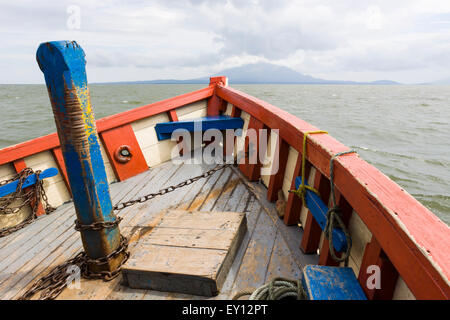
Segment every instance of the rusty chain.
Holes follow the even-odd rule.
[[[127,250],[128,246],[128,242],[126,238],[121,235],[120,244],[118,248],[105,257],[94,259],[88,257],[85,252],[79,252],[76,256],[53,268],[46,276],[42,277],[31,286],[19,299],[21,300],[25,300],[29,299],[39,292],[41,292],[39,299],[42,300],[51,300],[56,298],[66,287],[72,274],[68,272],[68,268],[74,266],[78,267],[79,275],[87,279],[101,279],[105,281],[109,281],[115,278],[120,274],[122,265],[127,261],[130,255]],[[113,271],[101,271],[96,273],[89,271],[88,264],[105,264],[111,259],[122,253],[125,252],[124,258],[118,267]]]
[[[212,169],[202,174],[192,178],[190,178],[176,185],[173,185],[162,189],[155,193],[150,193],[141,197],[124,202],[115,205],[113,209],[116,211],[119,211],[138,203],[142,203],[150,200],[158,196],[166,194],[174,191],[179,188],[189,185],[203,178],[207,178],[216,172],[233,165],[233,163],[227,163],[218,165]]]
[[[37,292],[41,292],[39,299],[43,300],[54,299],[61,293],[68,284],[68,280],[71,275],[67,271],[69,266],[77,266],[80,271],[80,275],[88,279],[101,279],[105,281],[109,281],[115,278],[120,274],[122,265],[128,260],[130,254],[127,250],[128,246],[128,240],[124,236],[120,235],[121,238],[119,247],[106,256],[101,258],[93,259],[87,256],[85,252],[81,252],[72,258],[62,264],[55,267],[45,276],[36,281],[19,299],[23,300],[32,298]],[[212,169],[207,171],[202,174],[186,180],[180,183],[162,189],[155,193],[150,193],[141,197],[117,204],[113,208],[116,212],[136,204],[148,201],[158,196],[172,192],[179,188],[189,185],[199,180],[210,176],[217,172],[235,164],[233,163],[226,163],[217,166]],[[106,228],[115,228],[122,221],[122,217],[116,217],[114,221],[98,221],[91,224],[84,225],[75,220],[75,229],[78,231],[89,229],[94,230],[100,230]],[[121,253],[126,254],[120,265],[113,271],[102,271],[95,273],[88,270],[88,264],[100,265],[104,264]]]
[[[27,167],[22,170],[11,178],[0,182],[0,186],[3,186],[11,182],[18,180],[18,183],[15,191],[9,195],[0,198],[0,215],[10,215],[18,213],[21,209],[27,205],[31,205],[32,212],[28,218],[22,222],[12,227],[0,229],[0,238],[10,234],[23,228],[34,221],[37,216],[37,211],[42,198],[45,205],[45,211],[47,215],[56,209],[50,205],[43,185],[44,181],[39,179],[39,177],[41,170],[34,171],[33,169]],[[36,174],[36,183],[32,186],[28,187],[26,192],[23,188],[23,185],[28,177],[33,174]],[[13,206],[13,204],[18,200],[22,200],[19,205]]]

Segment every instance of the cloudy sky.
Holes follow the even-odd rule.
[[[54,40],[76,40],[86,50],[89,82],[140,80],[167,78],[181,79],[198,77],[215,73],[225,68],[263,61],[287,66],[300,72],[326,79],[365,81],[388,79],[408,83],[427,82],[450,77],[450,0],[398,0],[360,1],[340,0],[157,0],[153,1],[85,0],[61,1],[2,0],[0,7],[0,83],[43,83],[43,77],[35,60],[35,53],[39,43]]]

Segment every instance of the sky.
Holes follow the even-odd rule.
[[[88,81],[93,82],[126,81],[164,79],[188,79],[211,75],[224,69],[250,63],[265,62],[286,66],[302,73],[329,80],[371,81],[388,79],[405,83],[421,83],[450,78],[450,0],[381,0],[377,1],[321,0],[210,0],[157,0],[153,1],[127,0],[84,0],[62,1],[0,0],[0,83],[44,83],[44,79],[34,57],[40,43],[55,40],[76,40],[86,52]]]

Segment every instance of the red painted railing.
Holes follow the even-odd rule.
[[[399,273],[417,299],[449,299],[450,257],[448,250],[450,246],[450,228],[399,186],[375,168],[355,154],[342,157],[335,160],[334,177],[337,190],[337,201],[345,213],[344,220],[348,223],[353,208],[371,232],[374,239],[366,246],[362,266],[373,264],[381,265],[383,274],[390,292],[385,291],[379,298],[389,298],[392,294],[394,281]],[[176,114],[175,109],[208,98],[208,115],[214,115],[225,110],[227,103],[232,104],[232,116],[240,116],[241,111],[248,113],[254,126],[258,128],[278,129],[281,139],[279,172],[270,177],[268,189],[268,197],[270,201],[276,200],[277,191],[281,188],[285,171],[289,146],[301,153],[304,132],[318,130],[314,126],[270,104],[234,89],[225,86],[226,77],[214,77],[206,88],[100,119],[97,123],[97,129],[99,133],[116,130],[135,121],[166,112],[174,121]],[[332,155],[350,149],[327,134],[310,135],[307,144],[307,168],[315,167],[318,171],[315,183],[316,187],[326,186],[329,178],[329,162]],[[60,153],[58,136],[54,133],[49,135],[35,139],[0,150],[0,165],[16,161],[43,151],[51,150],[56,161],[62,172],[66,176],[64,164]],[[318,235],[320,231],[312,218],[307,218],[304,237],[301,241],[301,248],[306,252],[315,250],[318,246]],[[289,224],[296,223],[299,217],[300,200],[291,193],[286,206],[285,222]],[[321,249],[320,263],[333,265],[327,249],[326,238]],[[242,167],[243,172],[255,179],[259,177],[258,165],[251,167]],[[294,178],[300,174],[300,160],[298,160],[294,172]],[[378,298],[374,294],[366,292],[370,298]],[[324,197],[330,191],[323,188]],[[108,156],[114,150],[107,150]],[[360,275],[360,281],[365,280]]]
[[[125,125],[133,122],[142,119],[165,112],[205,99],[210,98],[213,94],[214,90],[214,86],[210,86],[202,89],[150,104],[127,111],[102,118],[96,121],[97,129],[99,133]],[[24,158],[37,153],[59,147],[60,143],[56,132],[48,135],[34,139],[12,146],[0,150],[0,165],[8,163],[18,159]]]
[[[450,228],[425,207],[394,182],[374,167],[362,159],[356,154],[336,158],[334,169],[334,179],[336,187],[342,196],[358,214],[395,268],[404,280],[417,299],[450,299],[449,279],[450,275]],[[316,127],[268,103],[234,89],[218,85],[215,91],[218,97],[247,113],[253,118],[270,128],[278,128],[281,139],[301,154],[304,132],[318,130]],[[306,157],[311,165],[317,169],[321,175],[329,179],[329,164],[332,155],[350,149],[327,134],[309,135]],[[286,208],[285,222],[290,223],[298,221],[299,204],[294,194],[290,194]],[[299,175],[299,161],[294,173],[294,178]],[[290,219],[296,213],[296,219]],[[316,237],[314,246],[318,246]],[[321,184],[319,178],[316,182]],[[291,204],[296,201],[296,205]]]

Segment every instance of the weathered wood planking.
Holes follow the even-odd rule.
[[[198,210],[207,211],[211,210],[214,206],[218,199],[220,194],[223,192],[223,186],[226,186],[228,182],[231,178],[233,173],[230,168],[226,168],[215,184],[214,186],[206,196],[203,203],[201,205],[198,209]]]
[[[268,265],[271,257],[277,230],[267,215],[260,215],[252,238],[249,243],[240,268],[235,281],[235,285],[232,290],[233,295],[242,290],[255,289],[264,284],[266,277]]]
[[[449,228],[431,212],[388,177],[356,155],[336,158],[334,169],[335,184],[362,219],[372,233],[379,241],[384,251],[407,284],[418,298],[431,299],[448,299],[450,295],[449,277],[450,273],[448,266]],[[260,120],[270,128],[279,128],[281,138],[298,151],[302,151],[302,140],[305,132],[318,130],[316,127],[270,104],[234,89],[217,85],[215,94]],[[323,134],[307,139],[307,159],[323,174],[329,179],[329,163],[332,155],[349,149],[330,136]]]
[[[299,241],[303,236],[303,230],[297,226],[286,226],[280,218],[274,205],[267,200],[266,195],[266,190],[261,184],[248,182],[247,180],[242,180],[244,184],[248,187],[252,194],[257,198],[261,205],[263,210],[272,221],[278,230],[282,230],[281,234],[285,241],[290,251],[290,254],[299,266],[303,267],[309,264],[317,264],[318,259],[317,255],[304,255],[298,247]],[[242,173],[235,171],[240,175],[243,177]]]
[[[124,280],[130,288],[148,289],[208,296],[213,296],[218,293],[226,277],[238,248],[241,243],[246,231],[246,223],[245,214],[233,212],[209,212],[170,210],[161,217],[159,224],[155,226],[150,234],[140,239],[134,248],[131,256],[122,269]]]
[[[303,269],[303,274],[302,283],[309,300],[367,300],[362,289],[359,284],[354,274],[352,269],[347,267],[343,268],[326,266],[308,266]]]
[[[278,230],[276,244],[282,236],[289,250],[278,250],[275,246],[268,258],[266,255],[268,270],[276,270],[278,261],[285,261],[292,259],[300,267],[309,263],[315,263],[313,255],[303,256],[298,248],[298,243],[301,236],[301,229],[294,227],[286,227],[277,216],[274,205],[267,201],[265,191],[261,184],[246,182],[239,171],[234,168],[229,171],[217,172],[213,175],[172,193],[171,201],[152,200],[146,205],[130,207],[118,212],[124,219],[121,225],[121,231],[126,236],[131,237],[130,247],[136,244],[136,240],[144,235],[130,227],[144,217],[143,222],[158,223],[158,214],[149,215],[145,212],[154,207],[160,211],[171,208],[186,209],[191,206],[195,210],[204,204],[212,211],[230,211],[245,212],[247,217],[248,230],[226,277],[221,293],[217,298],[230,298],[239,288],[239,283],[244,275],[237,276],[245,255],[250,260],[246,246],[257,237],[264,238],[265,234],[259,234],[264,228],[255,229],[259,216],[265,216],[264,220]],[[33,281],[42,276],[53,266],[63,262],[80,251],[82,247],[79,234],[74,231],[71,225],[75,218],[72,202],[62,206],[55,212],[48,216],[43,216],[27,228],[0,240],[0,246],[7,248],[11,245],[10,253],[16,251],[20,253],[13,259],[4,261],[12,263],[32,247],[25,245],[29,242],[39,245],[39,239],[50,237],[50,233],[56,233],[52,252],[48,250],[47,243],[40,246],[36,256],[29,255],[20,263],[16,263],[17,270],[10,269],[0,288],[0,299],[18,298]],[[125,201],[176,183],[187,177],[201,173],[213,167],[213,165],[178,165],[168,162],[153,168],[146,172],[119,183],[111,184],[111,195],[114,203]],[[196,299],[202,297],[183,294],[163,292],[151,290],[131,289],[121,284],[119,277],[107,285],[101,281],[82,280],[82,289],[64,290],[58,299]],[[7,254],[0,249],[0,258],[7,258]],[[290,278],[295,278],[297,273],[293,272]],[[239,183],[235,184],[236,177],[240,178]],[[66,231],[62,227],[71,224]],[[283,271],[292,267],[281,267]],[[67,231],[67,236],[62,236]]]
[[[230,271],[223,285],[222,289],[220,293],[217,297],[219,299],[227,299],[232,298],[232,289],[235,284],[236,278],[240,268],[249,243],[254,233],[257,221],[262,210],[260,205],[256,198],[250,195],[248,204],[246,204],[247,209],[245,210],[247,222],[247,232],[243,238],[242,243],[230,268]]]
[[[73,228],[73,221],[75,218],[73,204],[68,204],[63,212],[62,216],[64,220],[63,224],[57,229],[51,229],[47,226],[44,230],[60,236],[54,242],[59,245],[55,251],[48,253],[49,247],[39,242],[37,249],[39,253],[35,256],[29,255],[29,246],[27,245],[31,240],[36,239],[40,240],[49,238],[42,233],[33,235],[20,246],[20,255],[29,258],[24,265],[17,270],[27,270],[14,275],[9,281],[18,281],[11,290],[13,294],[17,290],[21,289],[21,285],[25,286],[42,271],[60,262],[59,257],[63,251],[66,259],[82,249],[79,234]],[[131,188],[126,187],[141,180],[137,179],[130,179],[123,183],[124,188],[118,192],[118,184],[112,185],[112,195],[114,201],[121,199]],[[76,242],[77,248],[70,255],[65,255],[69,252],[60,249],[72,244]],[[49,220],[55,215],[59,213],[60,208],[50,216],[47,216]],[[150,176],[151,172],[147,172],[141,179]],[[66,238],[61,235],[68,234],[70,237]],[[40,223],[35,222],[30,228]],[[67,229],[62,229],[67,227],[67,224],[71,226]],[[44,259],[45,253],[49,254]],[[0,254],[4,254],[1,250]],[[2,292],[0,289],[0,297]],[[50,227],[53,225],[49,224]]]
[[[282,277],[294,280],[300,280],[302,271],[300,266],[296,262],[294,258],[289,249],[289,248],[280,232],[278,231],[276,236],[275,241],[267,271],[265,283],[266,283],[277,277]]]

